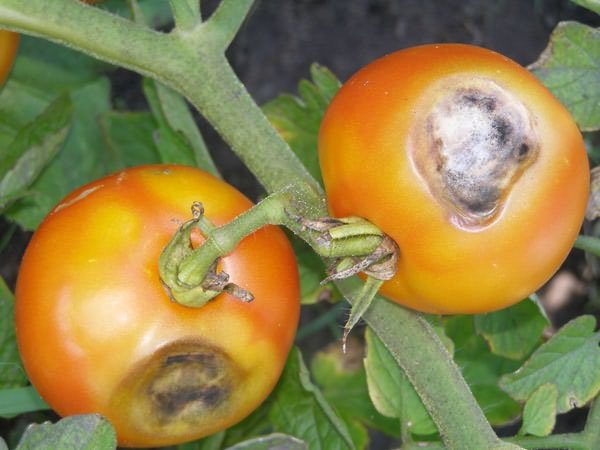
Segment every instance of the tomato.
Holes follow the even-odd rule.
[[[62,416],[97,412],[107,417],[117,429],[119,445],[141,447],[171,445],[211,434],[238,422],[256,408],[272,390],[282,370],[296,330],[299,313],[299,288],[295,257],[283,231],[268,225],[246,238],[220,262],[223,270],[230,275],[231,281],[252,292],[255,298],[250,304],[223,293],[201,308],[184,307],[170,300],[160,282],[157,264],[159,254],[182,222],[191,219],[190,205],[195,201],[203,201],[206,217],[218,225],[228,222],[253,204],[227,183],[195,168],[171,165],[150,165],[125,170],[83,186],[69,195],[52,210],[34,234],[23,258],[16,289],[16,323],[18,346],[28,376],[44,400]]]
[[[548,280],[567,256],[581,226],[589,190],[589,169],[582,137],[569,113],[532,74],[511,60],[492,51],[468,45],[448,44],[420,46],[393,53],[362,67],[339,91],[326,112],[319,134],[319,155],[330,211],[335,216],[360,216],[371,221],[396,241],[400,252],[396,276],[382,286],[381,292],[398,303],[420,311],[445,314],[486,312],[504,308],[526,297]]]
[[[19,34],[5,30],[0,30],[0,86],[3,85],[11,70],[16,54],[20,37]]]

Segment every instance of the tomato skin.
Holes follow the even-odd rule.
[[[224,293],[199,309],[174,304],[167,296],[158,276],[158,255],[181,223],[191,218],[190,207],[193,201],[203,201],[206,217],[218,225],[226,223],[253,204],[231,186],[196,168],[170,165],[152,165],[128,169],[93,182],[72,192],[47,216],[34,235],[23,258],[16,289],[16,324],[18,345],[27,374],[39,393],[61,416],[96,412],[104,415],[115,425],[120,446],[148,447],[171,445],[215,433],[243,419],[267,397],[280,375],[295,334],[299,313],[299,284],[294,254],[283,232],[274,226],[265,227],[243,240],[220,264],[232,281],[254,293],[255,300],[248,304]],[[211,383],[203,392],[203,378]],[[204,407],[198,412],[193,405]]]
[[[345,83],[328,108],[321,126],[319,138],[319,155],[330,211],[335,216],[361,216],[374,223],[395,240],[400,250],[397,274],[380,289],[391,300],[419,311],[444,314],[481,313],[500,309],[520,301],[547,281],[565,259],[579,231],[583,219],[589,191],[589,167],[581,134],[567,111],[532,74],[506,57],[482,48],[457,44],[420,46],[392,53],[362,68]],[[520,169],[511,186],[500,198],[497,208],[490,208],[489,217],[471,223],[447,205],[453,202],[461,209],[460,201],[447,200],[448,190],[438,189],[427,173],[443,170],[428,161],[445,141],[432,139],[433,130],[450,130],[468,125],[451,122],[444,124],[444,113],[434,120],[435,107],[468,117],[473,110],[450,104],[453,98],[466,98],[478,85],[501,93],[509,108],[524,112],[523,126],[531,129],[526,139],[533,139],[537,153],[530,164]],[[420,170],[420,163],[432,165],[431,172]],[[442,158],[434,164],[446,164]]]
[[[0,86],[4,84],[10,72],[16,55],[20,38],[20,34],[4,30],[0,30]]]

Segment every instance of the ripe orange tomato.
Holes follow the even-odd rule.
[[[369,64],[354,75],[335,96],[323,120],[319,138],[320,161],[331,214],[338,216],[359,215],[374,223],[397,242],[400,252],[396,276],[382,286],[382,293],[398,303],[420,311],[445,314],[486,312],[504,308],[528,296],[549,279],[566,257],[581,227],[589,191],[589,168],[582,138],[569,113],[532,74],[511,60],[492,51],[468,45],[449,44],[420,46],[393,53]]]
[[[5,30],[0,30],[0,86],[4,84],[12,67],[16,54],[20,37],[19,34]]]
[[[231,186],[200,170],[183,166],[153,165],[128,169],[89,184],[74,191],[49,213],[34,235],[23,258],[16,289],[16,321],[18,345],[27,374],[42,397],[62,416],[96,412],[106,416],[116,428],[119,445],[140,447],[172,445],[214,433],[243,419],[265,399],[278,380],[294,337],[299,314],[299,284],[294,254],[283,232],[274,226],[265,227],[243,240],[233,252],[222,259],[221,266],[233,282],[252,292],[256,298],[249,304],[223,293],[198,310],[171,302],[159,278],[157,263],[159,254],[182,222],[191,219],[190,207],[193,201],[203,201],[206,217],[219,226],[251,207],[251,202]]]

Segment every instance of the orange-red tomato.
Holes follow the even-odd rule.
[[[106,416],[116,428],[120,446],[142,447],[171,445],[208,435],[240,421],[259,405],[271,391],[281,373],[296,330],[299,313],[299,283],[294,254],[282,230],[268,225],[246,238],[220,262],[232,281],[255,294],[250,304],[223,293],[199,309],[184,307],[170,300],[160,282],[157,264],[159,254],[182,222],[191,219],[190,207],[193,201],[203,201],[206,217],[218,225],[229,221],[251,206],[251,202],[234,188],[204,172],[185,166],[157,165],[128,169],[76,189],[49,213],[32,238],[21,265],[16,292],[16,321],[18,346],[28,376],[42,397],[62,416],[96,412]]]
[[[548,280],[567,256],[582,223],[589,190],[589,169],[582,137],[568,112],[532,74],[511,60],[492,51],[468,45],[450,44],[420,46],[390,54],[364,67],[345,84],[333,100],[323,120],[319,138],[320,160],[331,214],[338,216],[359,215],[373,222],[397,242],[400,252],[397,275],[382,286],[382,293],[398,303],[417,310],[434,313],[480,313],[504,308],[526,297]]]
[[[19,34],[5,30],[0,30],[0,86],[3,85],[12,67],[16,54],[20,37]]]

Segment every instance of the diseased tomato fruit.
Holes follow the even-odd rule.
[[[0,30],[0,86],[3,85],[10,72],[15,58],[20,38],[19,34],[5,30]]]
[[[18,345],[27,374],[39,393],[61,416],[97,412],[107,417],[116,428],[120,445],[140,447],[171,445],[211,434],[242,420],[267,397],[280,375],[295,334],[299,312],[299,283],[294,254],[283,232],[274,226],[265,227],[243,240],[220,264],[233,282],[254,293],[255,300],[249,304],[224,293],[197,310],[171,302],[159,278],[157,263],[159,254],[182,222],[191,219],[190,207],[195,200],[203,202],[206,217],[217,225],[226,223],[251,206],[251,202],[232,187],[202,171],[185,166],[159,165],[128,169],[89,184],[74,191],[50,212],[34,235],[23,258],[16,289],[16,321]]]
[[[589,169],[582,138],[570,115],[539,81],[525,69],[502,55],[474,46],[451,44],[419,46],[394,53],[372,62],[353,76],[335,96],[322,122],[319,139],[320,161],[331,214],[338,216],[360,215],[378,226],[398,243],[400,251],[397,275],[382,286],[382,293],[400,304],[420,311],[445,314],[486,312],[504,308],[526,297],[547,281],[565,259],[580,229],[589,192]]]

